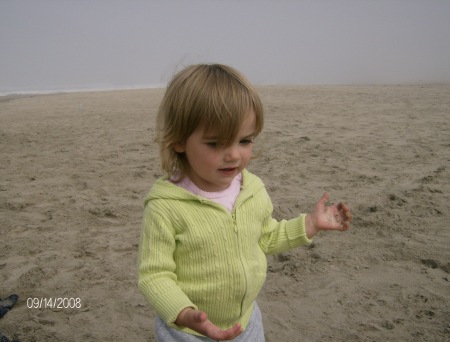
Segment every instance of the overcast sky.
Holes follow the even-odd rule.
[[[23,91],[111,88],[164,85],[177,70],[188,64],[204,62],[217,62],[231,65],[242,71],[255,84],[322,84],[450,82],[450,1],[446,0],[227,0],[121,0],[0,0],[0,93]]]

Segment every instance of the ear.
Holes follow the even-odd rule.
[[[185,143],[183,142],[178,142],[173,145],[175,152],[180,153],[184,153],[185,151]]]

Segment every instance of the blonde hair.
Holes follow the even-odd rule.
[[[160,148],[161,166],[169,177],[176,175],[179,180],[186,174],[189,166],[184,154],[175,152],[175,144],[185,142],[192,133],[199,127],[204,128],[205,132],[213,132],[217,133],[218,144],[228,146],[236,137],[242,122],[251,109],[255,114],[255,137],[260,133],[263,127],[263,109],[261,101],[255,89],[241,73],[229,66],[217,64],[200,64],[189,66],[177,73],[168,85],[157,115],[157,135],[155,141],[159,143]]]

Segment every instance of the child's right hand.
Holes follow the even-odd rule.
[[[236,323],[232,328],[225,330],[221,329],[207,319],[207,314],[203,312],[189,307],[182,310],[174,323],[181,327],[186,327],[191,329],[214,340],[229,340],[233,339],[237,336],[243,332],[242,328],[240,324]]]

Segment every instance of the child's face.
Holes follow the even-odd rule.
[[[255,114],[252,109],[242,122],[235,140],[228,146],[219,146],[214,132],[210,132],[206,133],[202,127],[196,129],[188,138],[185,142],[176,144],[174,149],[179,153],[185,153],[189,166],[187,175],[197,187],[204,191],[211,192],[216,192],[224,190],[229,186],[234,177],[240,173],[248,164],[252,155],[253,141],[255,134],[254,121],[255,123]]]

